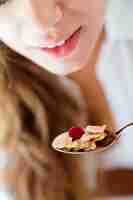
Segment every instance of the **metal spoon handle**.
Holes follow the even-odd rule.
[[[119,130],[114,133],[117,135],[118,135],[125,129],[130,126],[133,126],[133,122],[132,122],[130,123],[129,123],[121,128]]]

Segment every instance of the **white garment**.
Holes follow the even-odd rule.
[[[113,113],[115,119],[117,124],[117,129],[129,122],[133,122],[133,88],[132,90],[133,84],[133,0],[110,0],[108,4],[108,9],[106,15],[106,27],[107,37],[103,45],[101,53],[100,60],[97,66],[97,75],[101,82],[108,99],[110,105],[112,109]],[[104,154],[103,158],[105,159],[105,165],[108,167],[129,167],[133,168],[133,127],[128,128],[122,136],[119,144],[111,150]]]
[[[15,195],[9,191],[3,179],[1,180],[0,181],[0,200],[14,200],[14,197]],[[1,147],[0,150],[0,170],[2,174],[2,169],[4,169],[8,164],[10,160],[9,157],[10,157],[8,153],[5,152],[5,149],[4,151]]]
[[[7,191],[7,190],[6,186],[1,186],[0,184],[0,200],[13,200],[16,198],[13,198],[13,195]]]

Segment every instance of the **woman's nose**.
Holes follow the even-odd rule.
[[[63,13],[63,9],[60,3],[55,2],[55,0],[29,0],[28,9],[29,12],[32,17],[34,22],[41,27],[41,28],[46,30],[53,27],[62,19]]]

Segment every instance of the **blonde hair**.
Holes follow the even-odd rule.
[[[70,188],[71,182],[68,178],[67,170],[65,170],[65,164],[61,155],[54,152],[50,147],[51,141],[56,135],[70,127],[76,125],[84,125],[87,117],[85,113],[85,109],[70,92],[65,87],[61,82],[60,77],[53,74],[49,73],[41,67],[37,66],[24,57],[18,54],[1,42],[0,45],[0,131],[0,143],[9,153],[10,161],[6,167],[5,178],[10,189],[14,193],[17,200],[35,200],[70,199]]]

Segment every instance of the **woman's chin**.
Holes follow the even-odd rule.
[[[41,56],[36,56],[39,54],[32,54],[32,56],[30,56],[32,61],[37,64],[41,67],[52,73],[59,75],[61,75],[65,76],[78,71],[81,70],[85,66],[88,61],[88,55],[85,51],[79,52],[78,50],[78,52],[70,57],[63,58],[57,59],[51,59],[51,57],[47,56],[49,57],[44,56],[46,57],[39,55]]]
[[[45,69],[46,69],[50,72],[58,75],[65,76],[66,76],[72,73],[76,72],[80,70],[82,70],[85,65],[85,62],[77,62],[73,63],[62,63],[57,65],[53,65],[51,66],[47,65],[47,69],[45,64]]]
[[[50,71],[56,74],[64,76],[70,75],[71,73],[75,73],[80,70],[81,70],[86,66],[88,59],[88,57],[78,60],[77,58],[76,60],[72,62],[68,62],[60,63],[59,65],[55,65],[55,67],[53,68],[49,68],[49,72]]]

